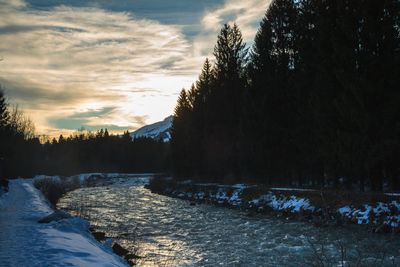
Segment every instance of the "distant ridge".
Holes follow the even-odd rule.
[[[141,137],[145,137],[152,138],[157,140],[161,140],[164,142],[169,142],[171,139],[171,134],[172,122],[173,116],[169,116],[162,121],[151,124],[144,126],[133,132],[129,134],[133,139]]]

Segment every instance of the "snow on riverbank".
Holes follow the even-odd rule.
[[[194,183],[190,180],[176,183],[171,180],[165,179],[166,184],[157,189],[153,188],[151,182],[149,188],[159,193],[165,193],[179,198],[192,200],[209,202],[213,203],[242,208],[250,208],[260,211],[266,209],[273,209],[271,210],[293,213],[308,212],[312,212],[317,209],[312,205],[308,199],[292,195],[288,197],[283,195],[277,194],[271,191],[258,192],[249,196],[248,191],[251,190],[257,190],[257,186],[253,185],[240,184],[228,185],[224,185],[212,183]]]
[[[379,202],[374,205],[370,205],[366,204],[359,208],[348,206],[342,207],[338,209],[339,213],[346,218],[355,222],[358,224],[382,224],[387,225],[391,227],[396,228],[400,227],[400,205],[397,201],[393,201],[389,203],[385,203]]]
[[[106,247],[94,239],[88,230],[89,226],[87,222],[79,218],[72,218],[46,224],[41,224],[36,221],[54,212],[44,198],[40,191],[35,188],[32,184],[32,180],[25,180],[19,179],[10,181],[10,191],[0,196],[0,266],[37,266],[128,266],[123,260],[116,255],[112,253],[111,248]]]
[[[271,211],[293,216],[307,217],[310,220],[316,219],[316,223],[320,224],[323,220],[331,220],[323,223],[329,224],[346,222],[359,224],[380,226],[381,231],[388,231],[395,228],[400,229],[400,201],[396,200],[392,200],[385,202],[366,202],[362,205],[357,205],[351,206],[351,202],[344,204],[339,195],[334,193],[328,196],[332,198],[330,204],[326,204],[325,192],[309,189],[283,188],[268,188],[260,186],[243,184],[229,185],[223,185],[212,183],[195,183],[189,180],[181,182],[170,179],[151,181],[149,188],[155,192],[185,199],[234,207],[253,210],[260,212]],[[393,196],[387,195],[387,197],[397,197]]]

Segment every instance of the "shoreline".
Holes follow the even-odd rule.
[[[71,176],[54,176],[38,175],[33,178],[33,184],[43,196],[51,205],[54,212],[48,216],[50,216],[58,212],[67,213],[72,218],[78,218],[86,222],[87,222],[87,231],[94,240],[101,246],[105,246],[110,250],[109,252],[121,259],[128,266],[135,266],[135,260],[139,258],[138,256],[131,253],[110,237],[107,237],[105,232],[97,231],[96,227],[92,225],[89,220],[79,215],[77,216],[72,215],[68,210],[60,209],[57,208],[58,200],[67,193],[78,189],[87,187],[106,186],[112,185],[115,181],[111,181],[110,179],[125,179],[133,177],[138,178],[136,183],[142,183],[149,180],[146,178],[155,174],[151,173],[89,173],[84,173]]]
[[[369,231],[377,233],[400,233],[400,197],[396,195],[372,194],[357,194],[353,192],[337,191],[322,191],[310,189],[282,188],[271,188],[260,185],[238,184],[196,183],[190,180],[178,181],[170,178],[153,178],[147,188],[154,193],[190,201],[191,205],[202,203],[243,210],[251,214],[255,213],[266,214],[311,223],[318,227],[356,225],[366,227]]]
[[[0,257],[5,266],[98,266],[129,266],[126,262],[105,245],[97,241],[89,231],[89,223],[81,218],[77,217],[68,217],[58,214],[50,205],[48,201],[40,191],[33,186],[33,179],[15,179],[10,181],[10,191],[0,197],[0,219],[4,222],[0,236],[0,245],[4,248],[0,252]],[[44,220],[46,217],[48,221]]]

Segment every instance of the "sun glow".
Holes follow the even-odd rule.
[[[134,11],[124,12],[95,7],[70,6],[69,4],[52,6],[46,9],[35,9],[21,0],[15,1],[1,1],[0,26],[7,30],[1,33],[0,51],[2,51],[0,69],[0,83],[6,90],[6,94],[12,103],[17,103],[35,123],[38,134],[46,134],[52,136],[73,132],[82,127],[97,129],[108,127],[111,132],[121,132],[127,129],[134,130],[146,124],[161,120],[173,113],[178,94],[182,88],[188,89],[197,77],[205,58],[211,56],[217,33],[226,13],[238,13],[235,7],[237,0],[229,0],[215,10],[205,10],[191,25],[166,23],[152,18],[138,18]],[[250,22],[259,20],[259,14],[251,7],[246,20],[241,23],[247,29]],[[212,21],[212,27],[198,27],[192,25],[201,25],[210,16],[216,19]],[[251,0],[255,3],[262,0]]]

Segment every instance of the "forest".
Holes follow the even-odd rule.
[[[43,138],[35,135],[33,122],[17,108],[11,108],[4,94],[1,90],[0,93],[0,155],[4,176],[14,178],[19,177],[31,177],[38,174],[55,175],[70,175],[89,172],[158,172],[167,170],[169,162],[169,144],[161,141],[148,138],[140,138],[132,139],[127,131],[122,135],[113,135],[102,129],[96,132],[79,131],[67,137],[60,135],[58,139]]]
[[[17,107],[12,108],[0,89],[0,148],[3,167],[8,177],[29,176],[41,173],[67,175],[83,172],[139,172],[146,171],[169,172],[180,179],[189,178],[204,181],[235,182],[243,181],[274,185],[344,188],[348,190],[400,190],[400,4],[398,0],[369,1],[365,0],[274,0],[266,11],[252,45],[245,44],[238,25],[225,24],[218,35],[212,59],[206,59],[198,79],[189,90],[181,90],[174,113],[171,144],[146,138],[132,139],[127,132],[122,135],[110,135],[106,129],[95,132],[77,132],[70,136],[44,141],[34,135],[34,125]]]
[[[198,79],[190,89],[181,91],[174,113],[171,145],[173,174],[182,179],[191,178],[199,180],[230,182],[249,181],[270,185],[281,185],[343,188],[350,190],[364,190],[381,191],[385,189],[400,190],[400,2],[396,0],[371,1],[367,0],[275,0],[271,4],[261,22],[252,47],[245,44],[238,26],[226,24],[220,31],[214,50],[214,58],[205,62]]]

